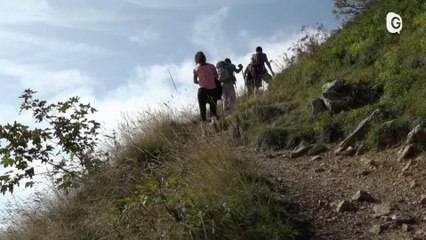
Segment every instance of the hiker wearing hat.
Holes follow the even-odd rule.
[[[200,51],[196,53],[195,58],[196,65],[193,71],[193,79],[194,83],[199,85],[197,96],[199,105],[201,120],[203,121],[207,121],[206,114],[206,104],[209,104],[212,121],[211,123],[214,124],[217,122],[217,113],[216,109],[217,101],[220,97],[221,91],[219,95],[215,79],[216,80],[218,78],[218,74],[214,65],[206,62],[206,58],[203,52]]]

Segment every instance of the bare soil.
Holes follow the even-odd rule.
[[[303,155],[297,158],[290,158],[291,151],[260,151],[241,146],[234,146],[232,151],[244,161],[269,177],[281,194],[296,205],[298,210],[295,218],[300,225],[302,231],[308,233],[305,238],[323,240],[374,239],[426,239],[426,198],[422,204],[422,195],[426,193],[426,154],[421,155],[414,159],[398,162],[398,152],[402,146],[378,152],[368,152],[360,156],[351,156],[335,155],[336,145],[327,145],[330,151],[314,156]],[[365,201],[353,200],[353,196],[360,190],[365,191],[375,199],[371,201]],[[353,209],[337,212],[337,204],[345,199]],[[391,211],[377,212],[373,209],[379,206],[388,206]]]

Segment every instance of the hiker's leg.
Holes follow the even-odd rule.
[[[210,112],[212,117],[216,117],[217,119],[217,102],[214,98],[214,91],[216,90],[207,90],[210,91],[210,92],[207,97],[208,102],[210,107]]]
[[[225,82],[222,86],[222,97],[223,109],[226,110],[226,107],[228,103],[228,95],[227,86]]]
[[[260,90],[259,90],[261,86],[262,88],[262,78],[260,77],[258,77],[253,80],[254,84],[254,95],[258,95]]]
[[[257,94],[256,89],[257,89],[256,80],[257,82],[256,78],[253,78],[252,83],[252,91],[255,96]]]
[[[253,93],[253,87],[250,85],[246,85],[247,89],[248,95],[252,95]]]
[[[247,94],[250,95],[252,94],[252,89],[253,91],[251,80],[247,78],[245,80],[245,86],[247,90]]]
[[[236,101],[236,94],[234,84],[231,85],[230,94],[230,108],[231,110],[234,105]]]
[[[202,121],[206,121],[206,105],[208,101],[207,92],[207,90],[203,88],[199,88],[198,90],[198,94],[197,94],[199,106],[201,119]]]
[[[231,106],[232,96],[232,87],[233,89],[232,83],[225,83],[222,85],[223,93],[223,106],[224,110],[229,110]]]
[[[217,111],[217,101],[216,101],[212,99],[211,98],[211,103],[209,103],[210,107],[210,111],[212,116],[218,118]]]

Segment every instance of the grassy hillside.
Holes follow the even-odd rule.
[[[241,132],[246,142],[256,147],[278,148],[293,147],[301,140],[331,142],[340,140],[354,129],[359,122],[377,108],[385,110],[365,141],[366,145],[371,148],[379,148],[378,135],[384,131],[386,121],[395,119],[393,124],[395,139],[406,133],[411,123],[426,119],[426,41],[424,37],[426,33],[426,2],[417,0],[407,1],[390,0],[382,1],[370,6],[341,29],[336,31],[321,45],[316,44],[315,36],[299,41],[294,48],[297,53],[294,61],[287,61],[290,65],[273,80],[266,95],[240,104],[237,119],[249,119],[234,126],[234,130]],[[322,85],[340,78],[353,86],[384,84],[384,95],[377,102],[358,106],[349,110],[334,114],[326,112],[314,117],[311,112],[311,99],[321,96]],[[400,35],[389,33],[386,28],[386,14],[392,10],[402,16],[404,25]],[[361,100],[364,96],[364,91],[360,87],[355,100]]]
[[[108,161],[101,169],[85,178],[81,188],[69,194],[58,192],[54,199],[44,198],[36,199],[37,205],[12,212],[13,220],[10,228],[0,234],[0,239],[267,239],[296,239],[298,234],[292,223],[290,214],[291,206],[275,194],[269,181],[239,161],[238,156],[232,155],[227,136],[241,138],[245,144],[258,148],[280,149],[293,147],[303,140],[311,142],[335,142],[342,139],[352,131],[360,121],[378,108],[384,110],[363,143],[372,149],[381,147],[379,137],[389,126],[384,123],[394,119],[390,131],[397,140],[401,140],[413,123],[426,120],[426,13],[426,2],[419,0],[402,1],[396,0],[386,0],[370,6],[342,29],[336,31],[320,46],[314,41],[301,40],[295,47],[297,54],[287,67],[273,79],[266,94],[254,98],[242,97],[227,126],[228,132],[218,133],[207,127],[183,118],[178,121],[172,116],[159,113],[127,119],[117,134],[105,147]],[[315,117],[311,112],[311,100],[320,96],[323,84],[342,78],[351,86],[383,84],[385,93],[379,100],[368,104],[358,104],[353,108],[334,114],[324,112]],[[400,35],[387,33],[385,22],[386,14],[389,10],[402,15],[404,26]],[[364,98],[364,90],[359,87],[356,94],[359,100]]]
[[[35,197],[36,205],[22,206],[11,212],[12,221],[9,228],[0,234],[0,239],[245,239],[294,239],[297,235],[288,212],[291,207],[287,201],[277,197],[268,180],[246,166],[233,155],[223,139],[210,127],[194,123],[189,119],[180,118],[181,122],[175,121],[173,116],[157,113],[126,120],[114,138],[105,145],[108,161],[100,170],[92,173],[83,180],[82,187],[68,194],[57,192],[53,199],[45,196]]]

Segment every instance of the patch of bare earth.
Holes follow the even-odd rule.
[[[397,162],[399,148],[390,149],[379,152],[369,152],[360,156],[348,156],[336,155],[333,150],[337,146],[327,146],[332,150],[315,156],[304,155],[297,158],[290,158],[291,151],[256,151],[240,145],[232,149],[240,158],[270,178],[285,197],[295,204],[299,210],[296,217],[299,221],[304,222],[305,230],[311,232],[309,239],[343,240],[354,239],[426,239],[426,171],[426,158],[424,154],[414,159]],[[357,195],[357,191],[362,191],[361,195]]]

